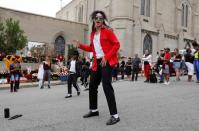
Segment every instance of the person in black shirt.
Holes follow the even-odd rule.
[[[185,61],[186,66],[188,70],[188,82],[191,82],[192,80],[192,76],[194,73],[194,65],[193,67],[194,56],[192,55],[192,51],[189,47],[187,50],[186,48],[186,54],[184,55]]]
[[[89,61],[86,60],[86,58],[83,58],[82,64],[81,77],[82,84],[80,85],[83,85],[86,89],[84,90],[88,90],[87,85],[88,87],[88,83],[87,80],[89,76],[89,69],[90,65]]]
[[[138,75],[140,68],[141,60],[138,56],[138,54],[135,54],[135,57],[132,61],[132,81],[135,81],[133,80],[137,81],[138,77]]]
[[[130,80],[132,68],[132,64],[131,59],[129,56],[127,63],[126,61],[125,70],[128,80]]]
[[[160,79],[159,83],[163,83],[164,81],[164,76],[162,72],[162,68],[164,63],[164,54],[165,56],[164,50],[160,50],[160,53],[157,59],[156,68],[157,73],[160,75]]]
[[[125,62],[126,61],[122,60],[120,66],[121,79],[124,79],[125,66]]]

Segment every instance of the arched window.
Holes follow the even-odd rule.
[[[188,25],[188,5],[186,5],[186,10],[185,23],[186,28]]]
[[[55,41],[55,46],[54,44],[55,49],[54,47],[56,54],[57,55],[64,55],[65,53],[65,41],[63,37],[62,36],[58,36]]]
[[[183,3],[182,6],[182,15],[181,18],[182,16],[181,21],[183,27],[188,27],[188,14],[189,6],[185,3]]]
[[[148,49],[149,53],[152,53],[152,39],[150,35],[148,34],[144,37],[143,46],[143,53],[144,55],[146,49],[147,51]]]
[[[184,25],[184,21],[185,11],[184,13],[185,9],[184,4],[182,4],[182,11],[181,22],[183,27]]]
[[[150,0],[141,0],[141,15],[143,15],[149,17],[150,17]]]

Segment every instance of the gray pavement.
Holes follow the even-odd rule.
[[[46,88],[42,90],[37,88],[22,88],[16,93],[10,93],[9,90],[0,90],[0,131],[199,131],[199,85],[194,82],[188,83],[184,78],[179,82],[174,82],[172,81],[170,85],[157,84],[143,83],[143,79],[137,82],[124,81],[114,82],[113,85],[115,90],[119,114],[122,121],[114,125],[108,126],[105,124],[109,117],[109,113],[106,100],[101,85],[99,88],[99,106],[100,116],[86,119],[82,118],[83,114],[87,113],[88,109],[88,92],[82,90],[80,96],[77,95],[74,89],[73,92],[73,97],[69,99],[65,99],[64,97],[67,91],[66,85],[58,85],[54,86],[50,89]],[[10,109],[11,116],[18,114],[24,115],[18,119],[10,120],[5,119],[3,115],[3,109],[9,107]]]

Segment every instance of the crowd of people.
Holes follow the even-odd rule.
[[[181,81],[180,76],[187,72],[187,81],[192,83],[193,79],[193,75],[196,74],[196,82],[199,82],[199,69],[198,56],[197,51],[199,47],[197,42],[193,42],[193,49],[189,48],[184,49],[184,52],[180,52],[178,48],[176,48],[172,51],[168,48],[163,49],[158,52],[156,57],[156,61],[152,62],[152,56],[148,50],[145,50],[144,56],[140,57],[136,54],[132,57],[122,57],[118,63],[113,66],[111,72],[112,76],[112,82],[116,82],[117,80],[121,80],[126,79],[124,80],[134,81],[134,82],[138,80],[138,76],[145,76],[145,82],[150,82],[151,69],[156,72],[156,76],[159,77],[159,83],[163,83],[169,86],[170,82],[169,79],[171,75],[175,75],[175,81]],[[88,57],[81,58],[78,53],[78,57],[74,58],[78,61],[79,68],[78,66],[78,71],[77,78],[80,77],[81,85],[85,87],[85,90],[88,90],[89,81],[93,59],[89,59]],[[11,85],[10,91],[13,92],[19,88],[20,78],[22,76],[20,62],[22,61],[17,57],[12,57],[8,67],[10,71],[9,77],[9,81]],[[51,74],[51,60],[49,56],[47,56],[45,61],[42,61],[38,69],[38,74],[39,86],[42,90],[44,86],[44,81],[47,80],[48,82],[48,88],[50,88]],[[60,68],[60,75],[66,76],[68,81],[71,75],[72,67],[70,70],[71,61],[73,57],[66,63],[65,67],[57,58],[57,62]],[[74,87],[74,85],[76,84],[72,83]],[[74,81],[77,83],[77,80]],[[15,85],[16,82],[16,87]]]

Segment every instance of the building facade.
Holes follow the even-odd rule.
[[[91,13],[95,10],[103,10],[107,15],[110,25],[114,30],[118,38],[121,43],[120,54],[127,56],[132,56],[137,52],[140,56],[143,54],[144,50],[148,49],[152,54],[154,60],[155,60],[156,52],[163,48],[168,47],[172,50],[175,48],[183,49],[183,48],[191,46],[191,42],[194,40],[199,40],[199,0],[74,0],[61,9],[56,15],[57,18],[70,20],[72,21],[81,22],[89,25],[90,28],[92,22],[89,17]]]
[[[86,37],[88,30],[88,25],[86,24],[65,20],[61,20],[56,18],[39,15],[25,12],[19,11],[14,10],[1,7],[0,8],[0,21],[3,21],[9,18],[11,18],[14,20],[18,20],[21,28],[24,30],[25,34],[27,37],[29,43],[42,43],[46,45],[47,46],[54,47],[54,52],[49,52],[49,55],[56,54],[60,54],[65,55],[66,59],[67,58],[68,46],[66,45],[71,44],[72,39],[78,39],[82,41],[86,42]]]

